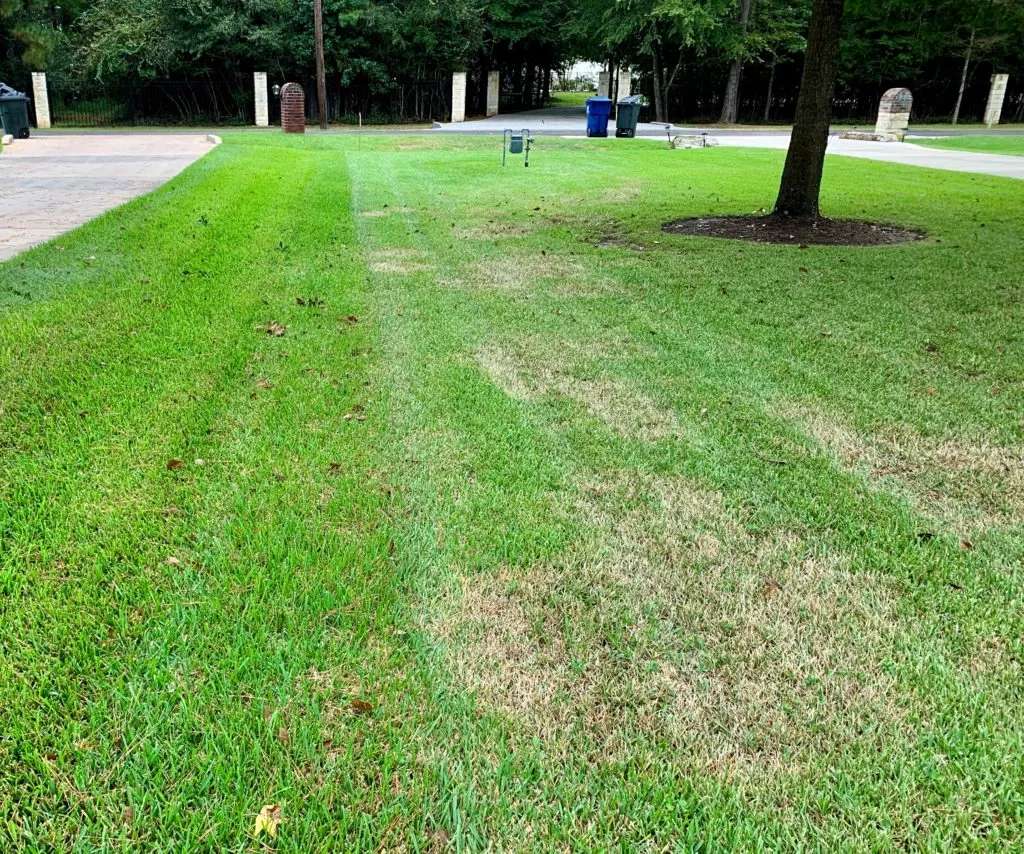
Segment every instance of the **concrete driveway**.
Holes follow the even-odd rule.
[[[43,135],[16,141],[0,154],[0,261],[71,229],[108,210],[156,188],[177,174],[211,149],[215,143],[207,134],[124,134]]]
[[[840,139],[835,132],[829,142],[828,153],[933,168],[1024,179],[1024,157],[933,148],[905,143],[882,143]],[[452,124],[436,124],[434,132],[469,134],[501,134],[504,128],[528,128],[536,135],[585,136],[586,125],[585,108],[577,106],[565,107],[559,106]],[[789,144],[789,133],[771,129],[759,130],[706,127],[688,127],[641,122],[637,129],[637,136],[650,140],[666,140],[667,135],[698,135],[705,131],[723,146],[772,148],[786,150]],[[609,137],[614,137],[615,124],[611,121],[608,129]],[[951,131],[934,135],[951,136]],[[631,144],[631,140],[622,140],[622,144]]]

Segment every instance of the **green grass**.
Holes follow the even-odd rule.
[[[223,144],[167,186],[0,267],[0,833],[6,849],[244,850],[262,805],[282,806],[277,849],[291,851],[393,848],[660,849],[1014,848],[1024,843],[1024,646],[1022,241],[1020,182],[837,158],[827,163],[823,204],[829,214],[903,223],[930,232],[926,242],[880,248],[776,247],[663,235],[660,224],[675,216],[756,211],[771,204],[783,160],[778,151],[674,151],[647,143],[541,140],[528,168],[500,167],[494,140],[449,137],[226,135]]]
[[[585,106],[587,99],[596,96],[597,92],[569,92],[557,91],[551,93],[550,106],[561,107],[566,107]]]
[[[1024,134],[1017,136],[964,136],[948,138],[916,139],[911,140],[916,144],[945,149],[963,150],[997,154],[1016,155],[1024,156]]]

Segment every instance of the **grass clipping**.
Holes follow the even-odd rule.
[[[624,756],[637,741],[668,740],[682,763],[719,774],[790,766],[890,725],[898,715],[893,681],[879,662],[892,646],[893,598],[881,579],[851,573],[840,556],[813,553],[799,536],[787,531],[751,533],[717,494],[698,490],[682,479],[622,476],[584,486],[579,515],[594,523],[595,537],[555,564],[465,578],[430,627],[447,654],[449,666],[483,706],[521,722],[525,733],[593,752],[595,762]]]

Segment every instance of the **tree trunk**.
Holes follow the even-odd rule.
[[[666,122],[665,112],[663,81],[663,70],[661,66],[661,54],[656,43],[652,49],[653,73],[653,90],[655,110],[655,120],[662,123]]]
[[[968,77],[968,72],[976,33],[976,29],[972,28],[968,45],[964,60],[958,94],[952,118],[952,125],[958,124],[962,103]]]
[[[314,0],[314,29],[317,84],[317,98],[320,128],[326,130],[328,126],[325,69],[322,9],[322,0]]]
[[[724,124],[732,124],[737,121],[739,88],[743,63],[742,56],[737,56],[731,64],[722,107],[720,122]],[[753,4],[753,0],[740,0],[740,24],[743,37],[747,34]]]
[[[771,109],[773,100],[773,93],[776,70],[777,62],[777,58],[773,57],[770,68],[770,75],[768,84],[766,102],[763,117],[763,121],[767,124],[770,120]]]
[[[775,209],[775,215],[814,218],[819,216],[819,196],[830,123],[836,72],[836,62],[845,0],[813,0],[805,60],[794,125]]]

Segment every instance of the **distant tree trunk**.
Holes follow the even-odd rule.
[[[723,102],[720,123],[731,124],[737,122],[738,112],[739,89],[743,63],[742,56],[737,56],[731,64]],[[740,0],[740,24],[743,37],[747,34],[753,4],[753,0]]]
[[[770,74],[767,91],[767,95],[763,117],[764,124],[770,122],[770,117],[773,99],[773,93],[777,62],[777,57],[773,57],[770,68]]]
[[[972,28],[967,49],[965,54],[958,94],[952,118],[952,125],[958,124],[962,103],[968,77],[969,64],[970,64],[976,33],[976,29]]]
[[[655,120],[658,122],[666,122],[665,113],[663,78],[663,70],[661,64],[661,54],[657,44],[655,43],[652,48],[653,76],[653,90],[655,110]]]
[[[325,72],[324,45],[322,11],[322,0],[314,0],[314,30],[317,88],[317,98],[320,128],[325,131],[328,127],[327,102]]]
[[[836,72],[836,62],[845,0],[813,0],[804,66],[792,134],[775,209],[775,215],[798,217],[817,218],[819,214],[819,196],[830,123]]]

